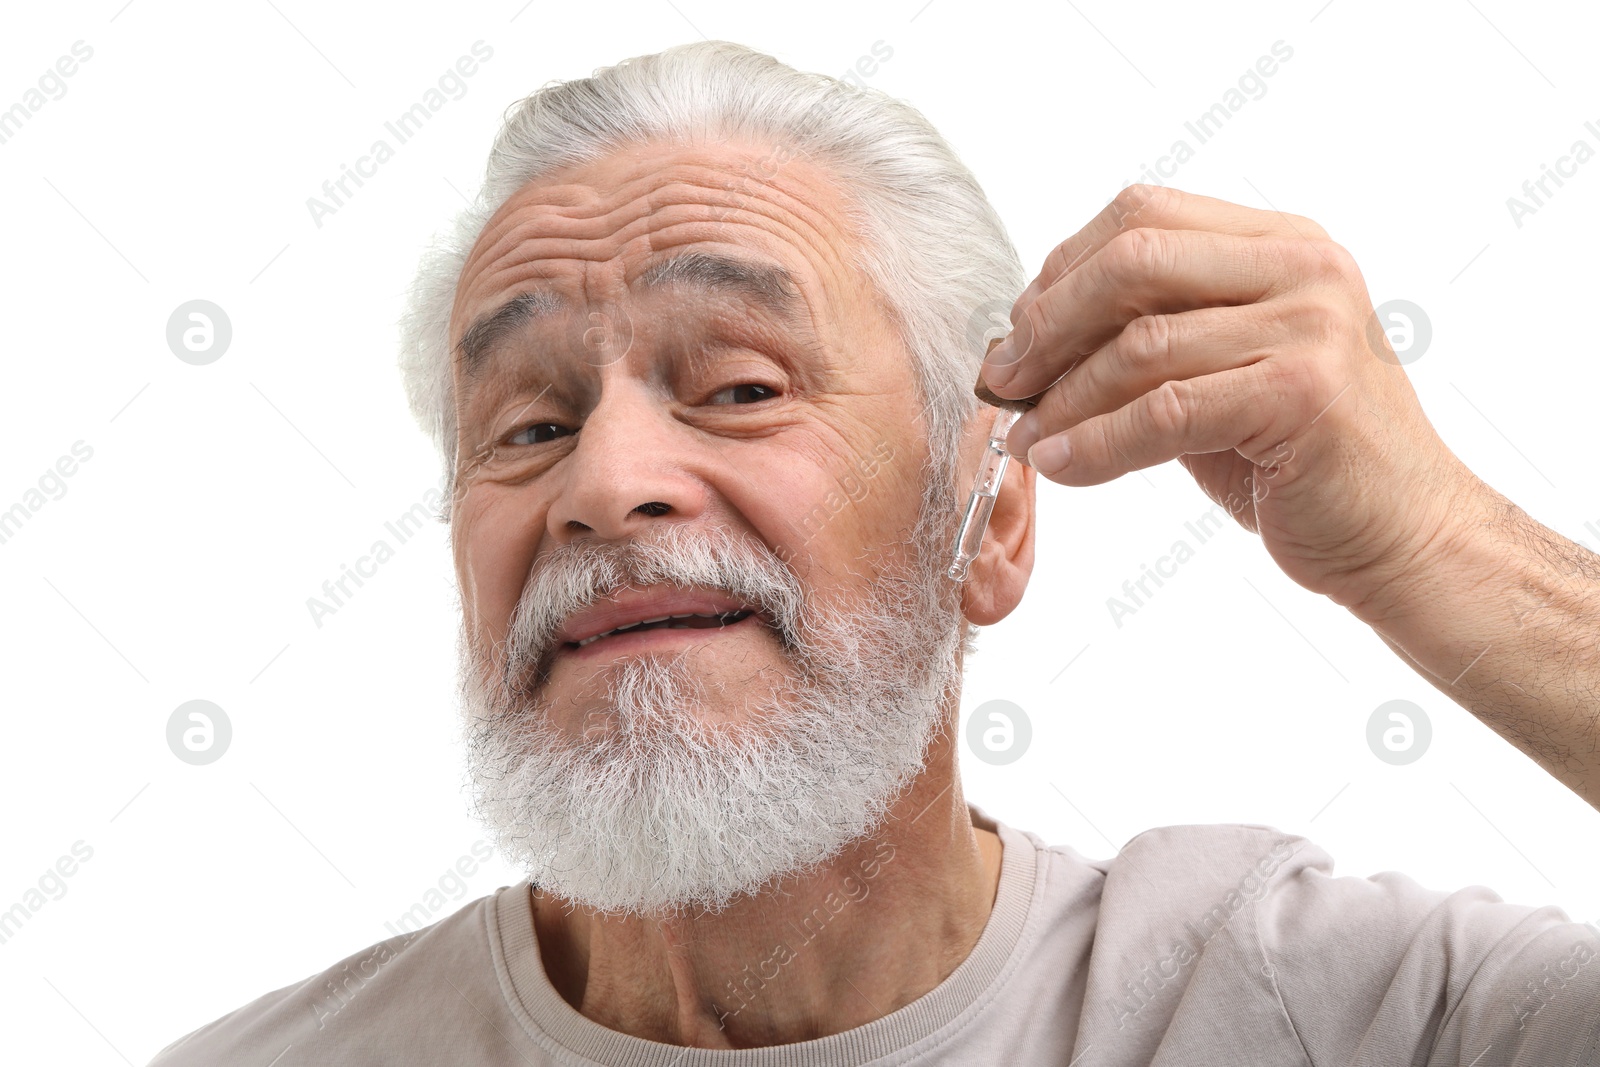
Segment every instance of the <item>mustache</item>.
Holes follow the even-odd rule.
[[[535,560],[505,641],[504,682],[510,687],[531,674],[534,685],[543,685],[557,647],[559,631],[568,617],[624,588],[657,585],[694,586],[718,591],[750,605],[773,630],[787,653],[797,647],[807,593],[797,575],[767,546],[754,536],[719,527],[694,527],[681,523],[664,528],[648,538],[617,542],[576,540],[556,546]]]

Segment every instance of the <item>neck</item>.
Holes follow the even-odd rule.
[[[934,741],[925,770],[874,833],[811,872],[783,880],[715,914],[653,918],[602,916],[539,892],[534,892],[534,917],[541,960],[553,985],[569,1004],[596,1023],[633,1036],[685,1046],[716,1048],[754,1047],[810,1040],[859,1026],[897,1010],[936,987],[970,954],[987,921],[998,886],[1001,848],[996,835],[973,826],[961,793],[950,730]]]

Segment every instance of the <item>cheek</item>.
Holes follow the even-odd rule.
[[[458,511],[458,532],[455,539],[455,563],[463,599],[463,607],[485,647],[502,640],[509,631],[511,619],[526,583],[542,527],[543,508],[534,508],[526,501],[515,501],[519,506],[511,508],[513,494],[486,487],[469,491]]]
[[[921,493],[915,477],[902,470],[903,446],[877,437],[866,447],[828,450],[824,456],[787,448],[781,453],[752,459],[740,474],[738,491],[729,490],[730,502],[783,561],[803,577],[813,570],[833,576],[841,573],[840,561],[857,560],[866,548],[905,538],[916,519]]]

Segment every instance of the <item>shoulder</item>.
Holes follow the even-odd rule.
[[[1235,918],[1252,911],[1283,886],[1332,872],[1333,858],[1308,839],[1266,825],[1246,824],[1158,826],[1135,835],[1110,859],[1085,860],[1069,847],[1055,846],[1042,850],[1063,865],[1075,865],[1095,871],[1099,881],[1096,926],[1113,940],[1146,945],[1166,942],[1177,932],[1201,929],[1211,933],[1238,927]]]
[[[1451,890],[1427,888],[1399,871],[1384,871],[1367,876],[1336,874],[1334,858],[1315,841],[1260,823],[1162,826],[1135,835],[1107,865],[1107,895],[1160,912],[1170,906],[1188,917],[1229,918],[1248,909],[1252,915],[1251,929],[1266,948],[1321,947],[1341,939],[1358,939],[1367,944],[1408,939],[1430,932],[1439,938],[1475,943],[1480,949],[1505,935],[1537,911],[1555,914],[1555,910],[1505,904],[1491,889],[1477,885]]]
[[[1559,908],[1509,904],[1485,886],[1433,890],[1394,870],[1366,876],[1335,875],[1333,857],[1311,840],[1264,824],[1162,826],[1138,834],[1109,859],[1085,860],[1068,847],[1039,845],[1042,862],[1089,871],[1096,893],[1077,919],[1093,925],[1093,952],[1087,966],[1084,1026],[1108,1042],[1144,1041],[1149,1045],[1213,1040],[1212,1021],[1225,1017],[1231,1032],[1321,1062],[1513,1062],[1573,1062],[1572,1050],[1585,1049],[1584,1063],[1600,1062],[1600,965],[1600,941],[1594,929],[1571,921]]]
[[[1559,915],[1558,909],[1506,904],[1493,890],[1479,884],[1443,890],[1424,886],[1402,872],[1387,870],[1364,876],[1335,872],[1335,859],[1311,839],[1262,824],[1218,824],[1160,827],[1133,837],[1112,862],[1125,882],[1181,890],[1190,896],[1201,889],[1229,900],[1230,895],[1253,905],[1265,941],[1307,940],[1357,931],[1350,920],[1359,917],[1359,936],[1368,942],[1382,935],[1414,935],[1431,926],[1441,935],[1496,940],[1533,915]]]
[[[1101,874],[1096,924],[1105,941],[1150,946],[1178,939],[1191,943],[1195,953],[1216,952],[1226,943],[1258,966],[1302,963],[1306,970],[1327,974],[1329,959],[1360,960],[1373,976],[1396,969],[1409,950],[1442,963],[1484,959],[1492,947],[1511,936],[1567,921],[1559,909],[1506,904],[1490,889],[1477,885],[1451,890],[1431,889],[1400,872],[1386,871],[1364,877],[1336,874],[1334,858],[1311,839],[1259,823],[1161,826],[1135,835],[1112,858],[1086,862]],[[1045,849],[1075,857],[1070,849]]]
[[[1252,873],[1259,878],[1273,877],[1281,870],[1299,871],[1308,868],[1331,870],[1333,859],[1307,838],[1263,824],[1224,823],[1167,826],[1148,829],[1132,837],[1119,852],[1118,858],[1125,866],[1140,861],[1178,879],[1215,878],[1242,878]]]
[[[337,1060],[347,1046],[371,1048],[363,1034],[392,1027],[397,1040],[424,1007],[436,1001],[440,976],[460,975],[456,982],[482,983],[484,974],[492,974],[487,924],[496,899],[511,888],[504,887],[469,903],[430,926],[372,944],[301,980],[264,994],[170,1044],[151,1061],[151,1067],[183,1067],[224,1062],[270,1062],[290,1047],[319,1048],[320,1054]]]
[[[1108,897],[1137,896],[1145,907],[1165,898],[1192,900],[1197,889],[1235,889],[1255,897],[1265,882],[1281,883],[1309,872],[1331,873],[1334,859],[1307,838],[1260,824],[1200,824],[1155,827],[1131,837],[1110,859],[1087,859],[1069,845],[1048,845],[1035,834],[1023,832],[1038,848],[1041,861],[1055,866],[1085,868],[1098,873]]]
[[[1600,1017],[1590,1007],[1600,999],[1599,942],[1592,927],[1573,922],[1557,907],[1508,903],[1482,884],[1436,890],[1392,869],[1367,876],[1335,874],[1333,858],[1312,841],[1265,825],[1169,826],[1139,834],[1109,864],[1107,900],[1112,900],[1111,879],[1121,877],[1121,901],[1112,910],[1136,930],[1177,929],[1198,957],[1223,955],[1230,973],[1260,974],[1305,1046],[1341,1062],[1389,1041],[1388,1054],[1396,1063],[1428,1049],[1469,1062],[1489,1049],[1529,1055],[1527,1062],[1553,1062],[1593,1039]],[[1225,998],[1228,983],[1200,981],[1199,988]]]

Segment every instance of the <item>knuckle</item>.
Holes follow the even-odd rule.
[[[1330,265],[1338,275],[1348,277],[1359,274],[1354,258],[1346,248],[1338,243],[1323,237],[1312,242],[1318,249],[1319,259]]]
[[[1327,241],[1329,236],[1326,230],[1319,224],[1308,217],[1292,214],[1287,216],[1296,231],[1314,240]]]
[[[1294,303],[1288,315],[1292,329],[1301,342],[1320,347],[1335,343],[1344,330],[1343,316],[1329,303],[1319,300],[1303,300]]]
[[[1351,253],[1335,242],[1324,239],[1309,239],[1295,242],[1298,246],[1296,262],[1300,274],[1315,282],[1322,283],[1351,282],[1360,277]]]
[[[1122,338],[1113,347],[1128,366],[1138,368],[1152,368],[1169,366],[1172,360],[1173,328],[1170,315],[1162,314],[1140,316],[1124,327]]]
[[[1040,413],[1037,417],[1041,427],[1049,427],[1048,434],[1072,428],[1084,420],[1084,412],[1070,393],[1070,380],[1072,376],[1068,374],[1067,379],[1061,382],[1046,391],[1035,409]]]
[[[1125,230],[1114,238],[1107,246],[1110,262],[1119,271],[1139,275],[1154,275],[1167,263],[1171,253],[1170,243],[1165,231],[1149,227],[1136,227]]]
[[[1023,311],[1015,328],[1019,342],[1025,350],[1019,351],[1018,355],[1025,358],[1029,355],[1037,338],[1050,336],[1054,331],[1059,320],[1055,307],[1055,302],[1047,292],[1029,304]]]
[[[1075,254],[1072,249],[1076,247],[1076,237],[1069,237],[1056,245],[1047,255],[1040,273],[1041,277],[1051,279],[1058,277],[1065,272],[1071,261],[1071,256]]]
[[[1269,401],[1285,412],[1294,412],[1307,419],[1324,407],[1342,387],[1338,382],[1330,364],[1316,358],[1301,358],[1271,361],[1266,369],[1266,383],[1270,394]]]
[[[1192,408],[1192,391],[1185,381],[1169,380],[1148,395],[1149,399],[1144,408],[1150,429],[1158,439],[1181,438],[1187,428]]]
[[[1113,217],[1121,224],[1132,218],[1143,220],[1163,217],[1175,207],[1177,198],[1176,190],[1163,186],[1138,183],[1126,187],[1119,191],[1111,205]]]
[[[1360,292],[1365,293],[1366,287],[1361,268],[1354,255],[1346,248],[1337,242],[1325,241],[1328,258],[1337,265],[1339,272],[1345,283]]]

